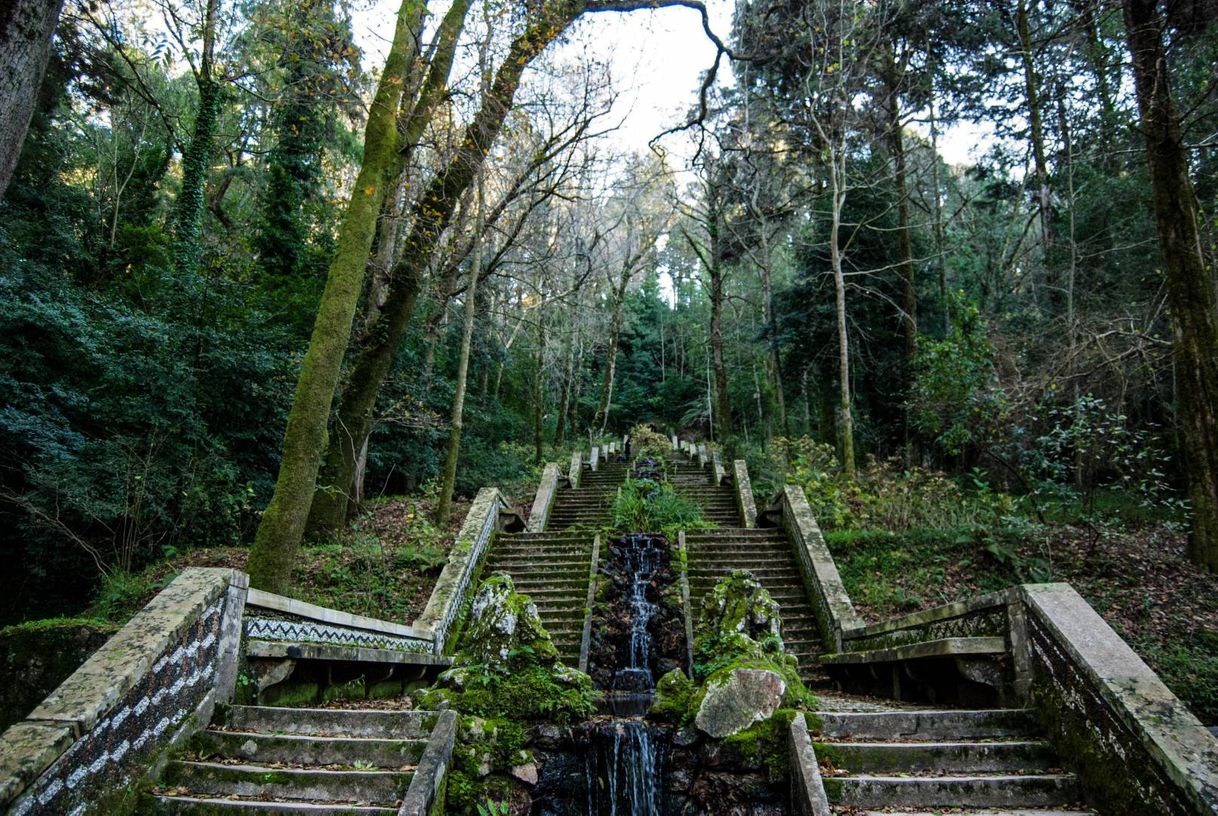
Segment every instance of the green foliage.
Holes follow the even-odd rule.
[[[1024,580],[1045,580],[1053,578],[1044,554],[1030,555],[1019,545],[1029,538],[1027,529],[956,528],[952,529],[912,529],[901,532],[875,531],[844,531],[827,533],[825,537],[848,593],[856,605],[879,618],[958,600],[961,595],[1000,590]]]
[[[647,458],[654,459],[662,465],[672,450],[671,440],[655,430],[647,424],[638,423],[629,432],[632,454],[637,458]]]
[[[695,502],[682,496],[667,482],[658,483],[650,480],[628,478],[615,497],[611,510],[612,529],[616,531],[635,532],[661,532],[670,538],[675,538],[677,530],[703,529],[715,526],[703,518],[700,506]]]
[[[1187,703],[1192,712],[1203,722],[1218,722],[1218,638],[1212,632],[1208,639],[1202,638],[1192,642],[1158,643],[1145,638],[1130,638],[1132,644],[1177,696]]]
[[[917,467],[904,468],[895,460],[878,461],[871,457],[854,482],[846,480],[840,472],[832,446],[813,442],[805,437],[799,440],[783,440],[775,447],[786,460],[786,480],[803,487],[814,514],[822,528],[900,531],[921,528],[951,528],[1008,523],[1016,508],[1015,501],[1008,495],[994,491],[979,472],[971,474],[965,479],[957,481],[940,472]]]
[[[507,802],[496,802],[488,800],[485,804],[479,804],[477,807],[478,816],[509,816],[510,812],[509,806]]]
[[[923,338],[914,361],[915,379],[911,397],[911,416],[918,431],[935,442],[946,453],[955,455],[981,440],[984,433],[1003,418],[1005,397],[996,387],[996,376],[993,363],[994,353],[986,334],[986,326],[977,306],[969,301],[961,291],[950,294],[948,305],[951,322],[948,335],[940,340]]]

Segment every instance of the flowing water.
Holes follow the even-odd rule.
[[[659,608],[646,595],[663,561],[663,553],[668,544],[662,536],[638,533],[624,536],[618,552],[624,560],[625,571],[628,576],[627,597],[630,613],[630,626],[626,648],[618,651],[625,656],[625,665],[617,667],[608,696],[608,711],[616,716],[597,729],[586,760],[587,816],[660,816],[659,762],[650,727],[642,718],[650,706],[654,694],[655,682],[651,667],[654,656],[652,635],[649,627]]]

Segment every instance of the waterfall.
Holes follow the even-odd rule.
[[[652,636],[648,628],[657,611],[657,606],[647,599],[647,591],[661,563],[660,545],[664,543],[664,539],[653,535],[636,533],[627,535],[623,539],[627,572],[631,577],[628,599],[631,611],[631,624],[626,665],[618,668],[614,676],[613,690],[621,692],[650,693],[654,691],[655,682],[651,670],[652,648]]]
[[[643,720],[635,718],[624,719],[618,718],[611,721],[597,731],[593,748],[588,758],[586,775],[588,793],[587,816],[661,816],[658,780],[657,754],[648,725]]]
[[[628,577],[625,595],[630,621],[627,644],[617,652],[625,661],[614,670],[607,708],[615,717],[596,728],[585,765],[587,792],[587,816],[660,816],[659,762],[650,727],[642,718],[649,708],[654,695],[655,681],[652,670],[653,642],[650,626],[658,610],[658,605],[648,599],[648,593],[662,565],[667,541],[663,536],[643,533],[625,535],[616,551],[623,562],[624,572]]]

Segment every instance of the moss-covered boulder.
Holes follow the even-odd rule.
[[[517,593],[511,577],[504,572],[495,572],[482,583],[472,601],[468,625],[462,641],[461,653],[456,662],[492,665],[507,662],[522,654],[522,649],[529,649],[536,660],[553,662],[558,660],[558,653],[543,625],[536,606],[527,595]]]
[[[722,738],[744,731],[758,722],[766,720],[781,706],[786,692],[786,680],[777,672],[766,669],[737,668],[721,671],[707,683],[695,717],[695,723],[699,730],[713,738]]]
[[[719,581],[704,597],[694,639],[695,676],[692,682],[675,671],[663,676],[657,686],[657,698],[651,712],[652,716],[681,723],[694,722],[702,732],[717,739],[738,733],[770,718],[776,710],[811,707],[816,703],[799,678],[795,657],[786,653],[781,636],[781,618],[778,605],[766,590],[748,571],[737,571]]]
[[[436,685],[422,697],[423,708],[449,706],[463,714],[520,721],[549,720],[564,722],[588,716],[594,711],[598,696],[588,675],[563,665],[530,597],[517,592],[510,575],[495,572],[481,584],[472,601],[468,621],[453,667],[439,675]]]

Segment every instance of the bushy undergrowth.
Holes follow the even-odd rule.
[[[658,482],[647,479],[627,479],[614,500],[612,507],[612,528],[617,531],[636,532],[661,532],[670,538],[675,538],[676,531],[712,527],[712,523],[704,519],[698,503],[682,496],[668,482]]]

